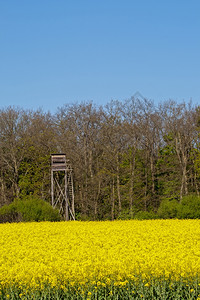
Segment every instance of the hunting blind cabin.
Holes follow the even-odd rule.
[[[51,192],[52,204],[53,208],[58,208],[60,213],[65,220],[75,220],[74,199],[74,195],[72,169],[70,162],[66,159],[66,155],[64,154],[52,154],[51,157]]]

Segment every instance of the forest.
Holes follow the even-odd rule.
[[[180,102],[169,100],[156,105],[150,100],[139,97],[132,97],[124,101],[113,100],[103,106],[98,106],[91,102],[67,104],[59,107],[54,114],[40,110],[27,110],[17,107],[8,107],[0,109],[0,209],[11,204],[18,199],[27,199],[31,196],[51,203],[50,158],[51,153],[65,153],[70,161],[73,168],[76,218],[80,220],[100,220],[129,219],[141,216],[141,218],[167,217],[177,216],[177,211],[183,210],[184,203],[198,211],[200,187],[200,142],[199,138],[200,126],[200,107],[184,101]],[[188,217],[189,212],[183,216]],[[190,201],[196,201],[195,205]]]

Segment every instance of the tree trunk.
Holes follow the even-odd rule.
[[[155,192],[155,171],[153,158],[153,154],[151,152],[150,157],[150,164],[151,172],[152,186],[152,193],[154,196]]]
[[[135,168],[135,155],[134,155],[130,162],[130,181],[129,196],[129,203],[130,215],[132,219],[133,217],[133,186],[134,182]]]
[[[115,178],[113,178],[111,186],[111,219],[114,220],[114,216],[115,204],[115,194],[114,196],[115,192],[114,179]]]
[[[121,213],[121,200],[120,187],[120,183],[119,168],[119,157],[117,154],[117,187],[118,203],[118,210],[120,216]]]
[[[100,194],[101,184],[101,183],[99,179],[98,186],[98,191],[96,197],[95,196],[94,210],[95,220],[98,212],[98,199]]]
[[[182,172],[181,184],[180,193],[180,201],[181,203],[184,194],[186,195],[188,194],[188,190],[187,173],[187,163],[188,163],[186,154],[185,153],[182,146],[182,140],[180,134],[181,133],[178,133],[178,137],[175,138],[175,141],[176,151],[179,161]]]

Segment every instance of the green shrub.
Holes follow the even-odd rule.
[[[199,219],[200,217],[200,197],[199,197],[196,195],[187,195],[189,196],[184,196],[179,206],[178,211],[177,217],[181,219]]]
[[[161,203],[157,213],[159,218],[170,219],[170,218],[187,219],[195,219],[200,218],[200,198],[196,195],[187,195],[189,196],[184,196],[181,202],[179,202],[176,200],[163,200]]]
[[[37,198],[33,196],[28,196],[24,199],[16,200],[12,203],[10,205],[6,205],[1,208],[0,209],[0,223],[6,222],[33,221],[58,221],[60,220],[60,216],[58,210],[52,208],[52,206],[48,203],[41,199]]]
[[[9,205],[4,205],[4,206],[0,208],[0,223],[11,222],[17,222],[22,221],[21,213],[17,212],[15,203],[14,202]]]
[[[157,213],[158,217],[161,218],[166,219],[177,218],[179,206],[179,202],[176,200],[163,200],[161,203]]]
[[[145,211],[140,211],[136,213],[134,217],[134,219],[141,220],[156,219],[158,218],[157,214],[153,213],[155,212],[149,211],[151,212]]]
[[[131,219],[131,214],[130,209],[123,209],[119,215],[117,219],[122,220],[126,220]]]

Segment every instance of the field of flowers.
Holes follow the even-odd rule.
[[[200,272],[200,220],[158,220],[134,221],[74,222],[58,222],[52,223],[48,222],[34,223],[0,224],[0,299],[83,299],[192,299],[200,299],[200,285],[198,279]]]

